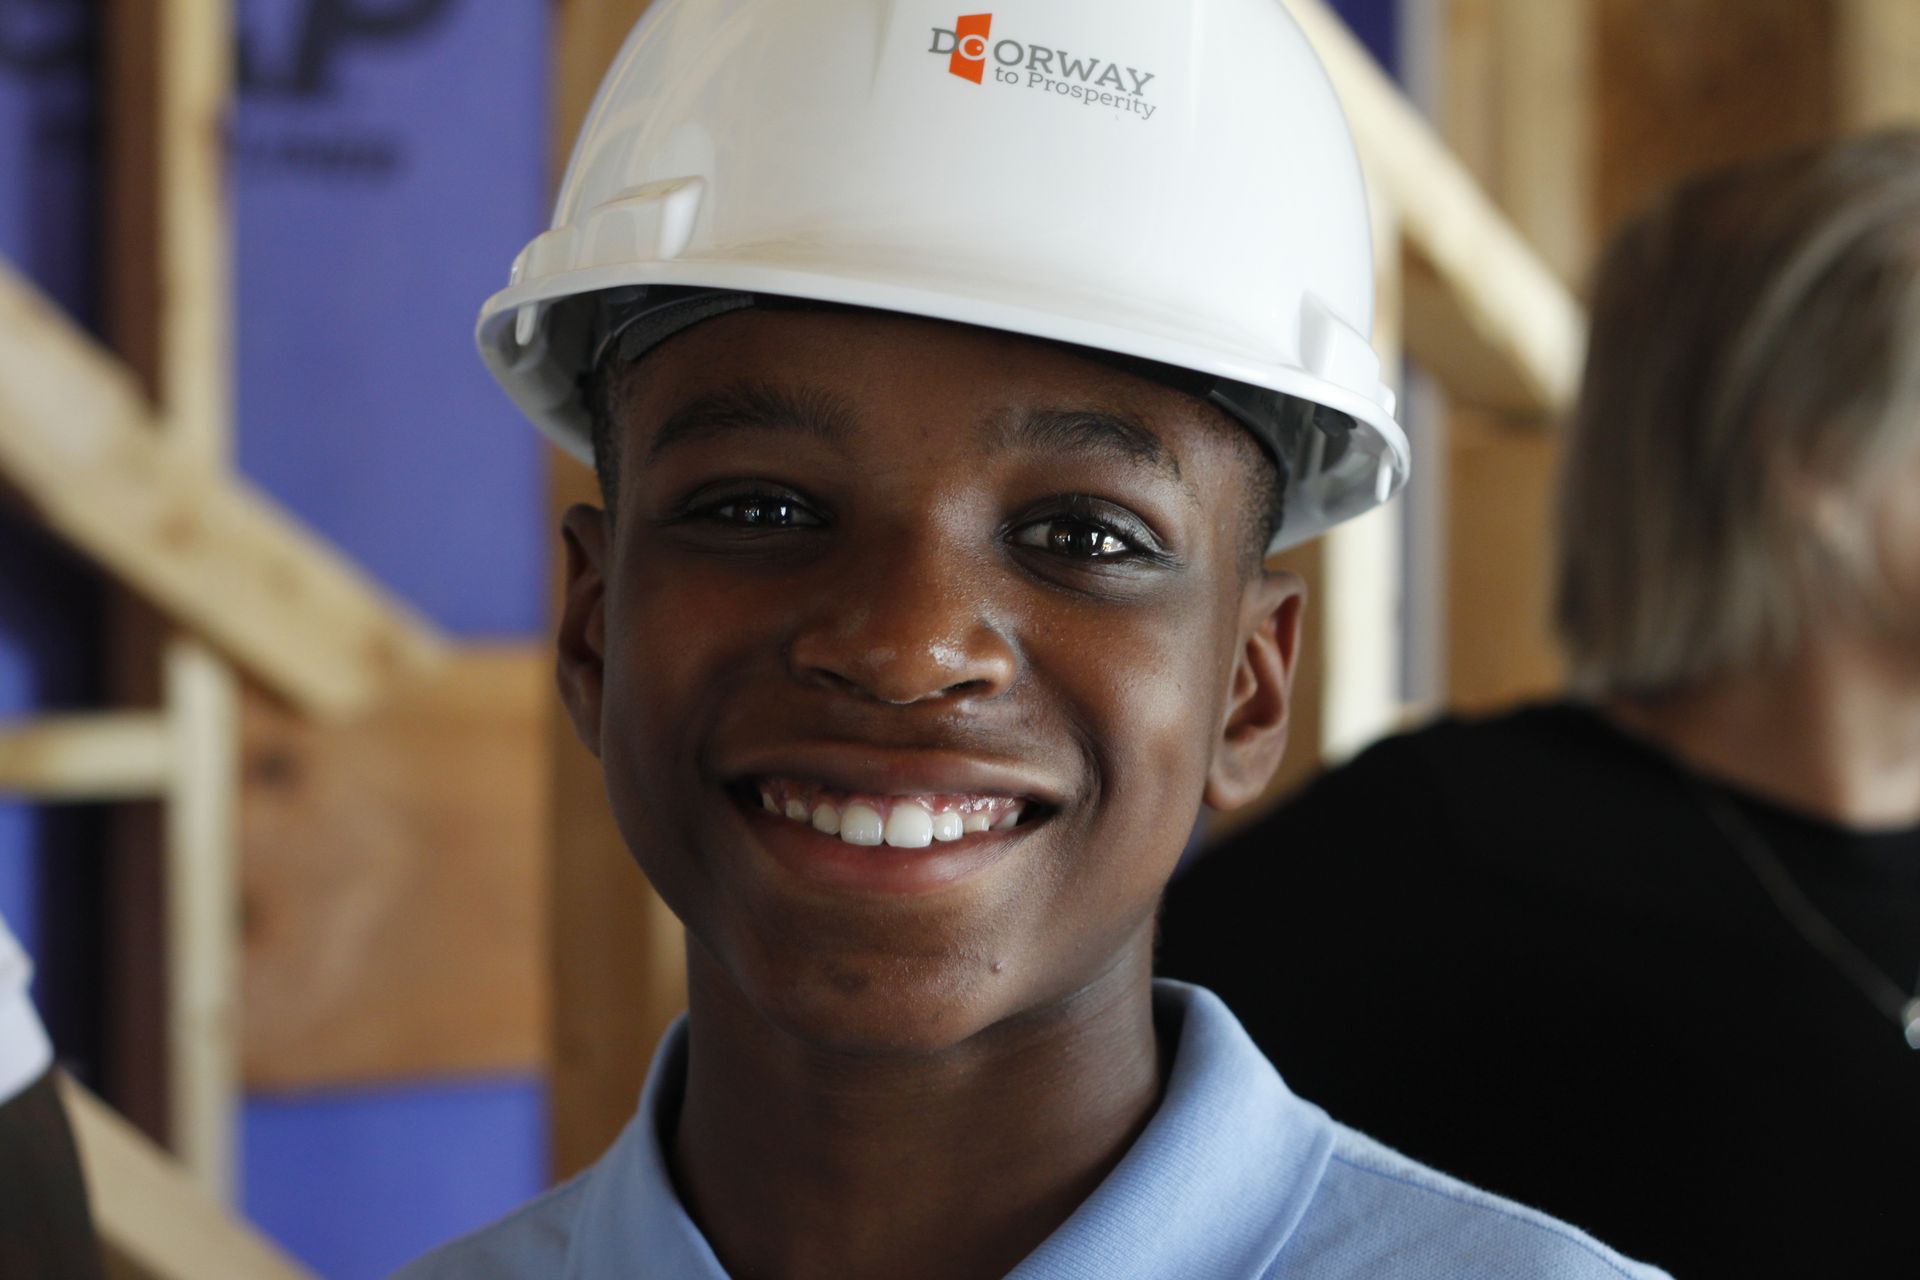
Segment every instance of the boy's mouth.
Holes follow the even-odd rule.
[[[750,783],[762,809],[782,820],[810,827],[845,844],[864,847],[886,846],[910,849],[963,841],[986,833],[1010,830],[1038,807],[1024,799],[1007,795],[957,794],[882,795],[840,790],[821,783],[774,776],[755,778]]]

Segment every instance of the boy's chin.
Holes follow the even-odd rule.
[[[951,1051],[1020,1011],[1013,986],[987,970],[950,972],[932,968],[919,959],[904,961],[830,964],[804,975],[791,974],[772,988],[748,993],[761,1014],[787,1036],[818,1052],[855,1057],[890,1058],[927,1057]]]

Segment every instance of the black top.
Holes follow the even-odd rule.
[[[1485,722],[1449,721],[1378,744],[1254,828],[1204,857],[1169,893],[1159,969],[1223,995],[1297,1092],[1406,1154],[1574,1222],[1620,1250],[1688,1277],[1894,1276],[1920,1274],[1920,1060],[1899,1029],[1785,918],[1694,789],[1712,786],[1751,822],[1811,900],[1904,991],[1920,978],[1920,829],[1859,833],[1703,779],[1578,705],[1537,706]]]

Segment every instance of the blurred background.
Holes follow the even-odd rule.
[[[470,346],[472,316],[543,219],[574,126],[641,0],[0,0],[0,911],[39,966],[34,994],[68,1073],[91,1091],[78,1120],[102,1231],[124,1274],[374,1276],[503,1212],[591,1160],[630,1112],[653,1041],[681,1002],[678,933],[611,834],[596,772],[559,719],[547,653],[557,510],[592,493],[588,473],[550,452],[493,387]],[[1697,167],[1920,114],[1920,3],[1896,0],[1289,0],[1327,59],[1351,115],[1374,195],[1382,344],[1399,353],[1417,480],[1406,500],[1287,557],[1315,589],[1293,744],[1276,796],[1391,730],[1439,709],[1491,709],[1561,685],[1545,612],[1546,532],[1557,419],[1579,377],[1587,262],[1607,233],[1665,183]]]

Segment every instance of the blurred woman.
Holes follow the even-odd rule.
[[[1559,512],[1557,619],[1575,674],[1575,696],[1480,722],[1449,721],[1379,744],[1176,882],[1165,915],[1161,970],[1220,991],[1298,1090],[1404,1150],[1552,1211],[1681,1276],[1893,1275],[1911,1271],[1920,1124],[1920,133],[1891,132],[1730,168],[1686,183],[1620,233],[1599,267],[1586,383],[1568,438]]]
[[[100,1263],[79,1163],[58,1090],[50,1043],[27,994],[32,965],[0,918],[0,1278],[59,1277],[63,1280],[88,1280],[99,1275]]]

